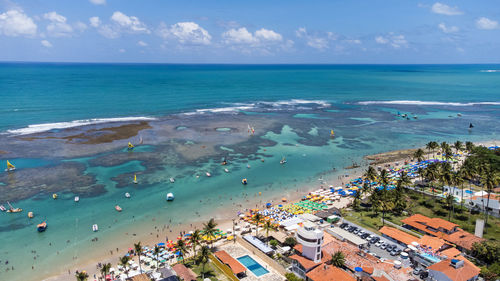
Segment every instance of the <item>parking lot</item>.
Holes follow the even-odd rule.
[[[345,220],[339,227],[347,231],[360,237],[368,242],[368,247],[367,252],[372,253],[376,256],[380,258],[391,259],[397,259],[400,257],[400,253],[404,250],[403,246],[395,243],[362,227],[352,223]]]

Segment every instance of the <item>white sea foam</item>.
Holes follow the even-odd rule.
[[[55,129],[63,129],[82,126],[89,125],[107,123],[119,122],[140,121],[148,121],[155,120],[155,118],[147,117],[124,117],[122,118],[101,118],[80,120],[76,120],[68,122],[47,123],[43,124],[34,124],[24,128],[17,129],[7,130],[7,133],[19,135],[24,135],[43,132],[49,131]]]
[[[500,105],[500,102],[470,102],[466,103],[454,102],[444,102],[426,101],[404,100],[394,100],[392,101],[366,101],[358,102],[358,104],[365,105],[381,104],[402,105],[426,105],[433,106],[431,105],[446,106],[463,106],[486,105]]]
[[[277,101],[272,102],[264,101],[260,101],[252,103],[232,103],[231,106],[214,108],[200,109],[190,112],[182,113],[185,115],[193,115],[209,113],[237,113],[241,111],[248,110],[277,111],[287,109],[312,109],[309,107],[305,107],[305,105],[311,105],[316,108],[325,108],[330,106],[330,103],[320,100],[313,100],[291,99],[293,100]]]
[[[480,72],[484,72],[491,73],[500,72],[500,70],[480,70]]]

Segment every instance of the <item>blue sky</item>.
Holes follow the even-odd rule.
[[[496,0],[433,1],[387,0],[268,1],[253,0],[249,1],[200,0],[196,1],[136,0],[0,0],[0,61],[112,62],[220,63],[500,63],[500,2]]]

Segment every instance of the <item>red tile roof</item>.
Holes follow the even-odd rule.
[[[215,252],[215,256],[223,263],[229,266],[234,274],[237,275],[246,271],[246,269],[242,264],[232,257],[225,251],[217,251],[219,252]]]
[[[337,267],[329,265],[324,264],[321,266],[319,266],[312,270],[308,273],[306,275],[310,280],[315,281],[330,281],[334,280],[343,281],[356,281],[355,278],[345,271]]]
[[[392,281],[390,280],[389,279],[382,275],[383,276],[376,277],[378,276],[372,276],[372,278],[376,281]]]
[[[464,260],[464,266],[457,269],[450,265],[452,259],[447,259],[429,266],[427,269],[441,272],[447,276],[450,280],[457,281],[466,281],[476,276],[480,273],[480,269],[476,266],[466,259],[458,255],[457,259]]]
[[[446,237],[445,240],[446,240],[461,247],[466,249],[471,250],[474,243],[478,242],[479,243],[485,240],[485,239],[476,236],[461,229],[458,230],[458,231],[451,234]]]
[[[440,218],[431,218],[418,214],[416,214],[402,220],[401,221],[406,224],[410,225],[422,230],[427,231],[427,227],[425,226],[429,226],[435,229],[442,228],[449,231],[454,230],[452,229],[458,226],[458,225]],[[415,225],[419,225],[420,226],[415,226]]]
[[[453,258],[461,254],[461,252],[457,249],[453,247],[448,249],[447,249],[440,252],[440,253],[438,254],[443,255],[449,258]]]
[[[402,231],[395,228],[390,227],[386,226],[383,226],[379,231],[383,234],[384,234],[396,240],[408,245],[412,242],[416,242],[419,238]]]
[[[442,239],[440,238],[427,235],[423,235],[417,242],[422,246],[425,246],[429,247],[434,251],[436,251],[440,249],[446,242]]]
[[[302,256],[296,254],[289,257],[290,258],[299,262],[306,271],[308,271],[317,266],[321,264],[320,263],[316,263],[313,261],[306,258]]]
[[[186,267],[182,264],[175,264],[172,268],[182,280],[189,281],[196,281],[197,279],[197,275],[190,269]]]

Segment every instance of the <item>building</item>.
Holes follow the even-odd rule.
[[[297,241],[302,245],[302,256],[306,257],[307,259],[311,260],[315,263],[320,262],[322,257],[323,231],[316,228],[314,224],[306,222],[302,228],[297,229],[296,236]]]
[[[225,251],[222,250],[214,253],[217,258],[218,259],[224,264],[228,266],[230,268],[234,275],[240,278],[244,277],[246,274],[246,269],[242,264],[232,257]]]
[[[447,259],[432,265],[427,268],[429,272],[429,276],[430,280],[441,281],[468,281],[477,280],[480,272],[479,268],[463,257],[460,256],[454,259]]]
[[[416,214],[402,220],[403,226],[409,229],[415,230],[421,233],[437,237],[442,239],[457,246],[459,250],[465,249],[471,251],[473,243],[485,241],[483,239],[465,231],[457,226],[458,225],[440,218],[431,218],[418,214]]]
[[[181,280],[188,281],[195,281],[197,280],[197,276],[191,269],[186,267],[182,264],[178,263],[179,264],[175,264],[172,268],[176,273]]]
[[[318,266],[306,274],[307,280],[314,281],[329,281],[333,280],[352,281],[357,281],[352,275],[345,271],[337,267],[324,263],[320,266]]]
[[[477,209],[482,210],[486,209],[488,197],[487,193],[477,196],[473,196],[470,198],[464,200],[466,204],[472,208],[476,208]],[[498,215],[500,214],[500,195],[494,194],[490,194],[490,198],[488,206],[490,213]]]
[[[398,244],[405,246],[413,244],[411,243],[413,242],[417,242],[420,238],[417,237],[407,233],[395,228],[386,226],[384,226],[379,230],[383,237],[387,238],[391,241]]]

